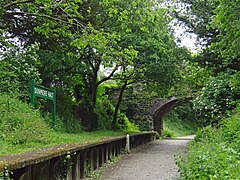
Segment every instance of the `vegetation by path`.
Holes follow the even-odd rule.
[[[0,134],[0,140],[1,146],[0,151],[0,155],[3,155],[17,153],[33,150],[39,148],[61,144],[76,142],[80,143],[89,142],[93,142],[103,140],[101,139],[118,136],[137,131],[124,131],[117,131],[103,130],[99,131],[87,132],[80,130],[76,133],[68,133],[59,127],[58,126],[57,130],[52,129],[47,125],[48,121],[44,118],[42,116],[39,111],[35,110],[27,104],[22,102],[14,96],[6,95],[0,95]]]
[[[218,129],[211,127],[210,126],[198,132],[194,141],[189,146],[187,154],[178,160],[178,165],[180,169],[181,178],[186,180],[191,179],[209,179],[213,180],[222,179],[240,179],[240,105],[233,113],[232,116],[224,120],[220,128]]]

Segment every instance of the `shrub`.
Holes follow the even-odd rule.
[[[179,168],[180,166],[180,171],[181,179],[236,179],[240,179],[240,163],[239,156],[237,151],[230,147],[225,143],[209,143],[203,142],[205,143],[197,143],[199,144],[193,143],[190,147],[187,156],[182,159],[178,163]]]
[[[57,115],[58,113],[56,128],[55,126],[55,130],[62,131],[70,133],[77,133],[81,132],[83,128],[82,129],[80,118],[76,116],[75,108],[76,104],[75,103],[72,99],[71,94],[66,90],[62,88],[57,88]],[[50,125],[52,125],[52,120],[50,120]]]
[[[173,133],[170,129],[166,128],[164,130],[164,136],[165,138],[169,138],[173,137]]]
[[[38,44],[34,44],[22,49],[12,48],[12,49],[6,52],[1,60],[0,67],[0,93],[15,93],[20,90],[22,98],[24,98],[28,99],[29,97],[29,84],[30,80],[36,80],[34,81],[39,82],[41,81],[40,76],[40,74],[37,69],[40,65],[40,61],[38,56],[36,52],[38,49]]]
[[[120,130],[124,131],[137,132],[139,131],[139,128],[134,124],[130,122],[128,118],[127,118],[125,114],[121,113],[118,113],[118,117],[117,126]]]
[[[114,107],[107,98],[103,99],[103,98],[98,100],[95,109],[96,114],[97,112],[98,118],[98,129],[100,130],[104,130],[111,129],[111,123],[113,119],[114,109]]]
[[[218,123],[221,119],[223,116],[227,116],[227,112],[235,107],[235,98],[236,92],[234,92],[234,84],[233,82],[231,86],[230,79],[231,81],[232,77],[231,73],[223,73],[215,77],[210,78],[208,83],[202,89],[194,100],[194,106],[193,106],[197,113],[198,118],[203,125],[208,125],[211,123]]]
[[[199,131],[198,132],[194,141],[189,146],[187,154],[183,156],[178,159],[177,163],[179,167],[180,173],[182,179],[240,179],[240,115],[240,106],[238,105],[231,117],[223,120],[222,126],[218,129],[213,128],[209,126]]]

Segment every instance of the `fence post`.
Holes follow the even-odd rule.
[[[129,134],[127,134],[126,139],[126,145],[125,149],[129,154],[130,152],[130,139]]]

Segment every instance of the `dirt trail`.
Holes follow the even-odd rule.
[[[173,139],[168,139],[152,142],[139,148],[132,151],[131,154],[124,156],[121,161],[107,168],[103,176],[103,180],[177,180],[179,176],[178,173],[178,168],[175,163],[174,159],[174,155],[180,152],[180,153],[184,151],[188,142],[193,139],[194,136],[189,136]]]

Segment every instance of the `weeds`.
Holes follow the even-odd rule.
[[[194,141],[189,146],[187,154],[181,157],[179,157],[177,162],[180,171],[181,179],[212,179],[210,180],[219,179],[240,179],[240,119],[239,115],[240,111],[240,105],[231,117],[227,119],[223,120],[222,126],[218,129],[207,127],[199,131],[198,132]]]

